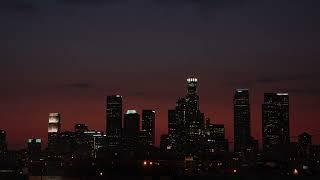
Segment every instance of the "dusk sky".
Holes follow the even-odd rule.
[[[92,129],[105,130],[105,95],[120,94],[124,97],[125,110],[130,109],[157,109],[157,143],[160,135],[167,132],[167,110],[174,108],[177,98],[186,95],[186,78],[191,75],[199,78],[200,109],[214,122],[225,124],[227,138],[233,142],[233,93],[236,88],[250,88],[252,116],[252,135],[261,140],[261,105],[264,92],[280,91],[290,93],[290,135],[294,136],[305,131],[314,135],[313,142],[320,144],[320,0],[314,0],[0,0],[0,129],[6,130],[9,148],[24,148],[27,138],[40,137],[46,141],[47,135],[48,112],[58,112],[62,113],[62,130],[72,130],[75,123],[85,123]]]

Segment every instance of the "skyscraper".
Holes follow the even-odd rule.
[[[251,141],[250,120],[250,107],[249,94],[249,90],[247,89],[237,89],[235,92],[233,101],[234,109],[234,148],[235,152],[244,152],[250,145]]]
[[[264,93],[264,102],[262,106],[262,119],[263,141],[263,147],[264,151],[268,153],[268,152],[275,153],[278,151],[282,150],[290,143],[289,120],[289,97],[288,93]]]
[[[2,130],[0,130],[0,154],[6,152],[7,148],[6,137],[6,131]]]
[[[117,148],[119,147],[121,143],[122,127],[122,100],[122,96],[118,95],[114,95],[110,96],[107,96],[106,109],[106,126],[107,124],[106,130],[106,134],[107,144],[108,148]]]
[[[148,141],[147,139],[149,145],[154,145],[155,143],[155,111],[153,110],[143,110],[142,113],[142,130],[145,131],[146,131],[147,137]]]
[[[132,150],[142,143],[145,145],[146,139],[146,131],[141,131],[140,133],[140,116],[136,110],[128,110],[124,116],[124,126],[123,133],[124,137],[122,139],[122,146],[121,146],[123,149]],[[143,142],[139,142],[140,139]]]
[[[113,95],[111,96],[107,96],[106,109],[106,119],[107,123],[105,124],[107,125],[106,132],[117,132],[121,131],[122,127],[122,96],[118,95]]]
[[[124,116],[124,134],[125,136],[130,138],[132,137],[136,137],[138,135],[139,131],[139,124],[140,116],[136,110],[128,110],[126,114]]]
[[[205,127],[204,122],[204,115],[199,109],[198,83],[198,78],[191,77],[186,79],[187,89],[187,93],[184,98],[179,98],[177,102],[174,110],[168,110],[168,127],[169,131],[168,133],[171,145],[173,150],[179,152],[183,152],[189,154],[197,153],[200,147],[199,145],[199,141],[203,140],[202,135],[203,131]]]
[[[61,117],[59,113],[51,113],[49,114],[48,129],[48,145],[49,149],[55,148],[53,147],[56,145],[57,145],[58,136],[61,131]]]

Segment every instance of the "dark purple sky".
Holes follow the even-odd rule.
[[[201,98],[201,108],[214,122],[226,124],[227,136],[232,142],[232,96],[235,88],[250,88],[252,107],[252,133],[256,138],[261,138],[261,121],[260,108],[264,92],[277,91],[288,91],[290,95],[292,136],[305,131],[316,135],[320,129],[320,85],[319,81],[320,69],[320,2],[315,0],[135,0],[2,0],[0,4],[0,81],[0,128],[7,131],[10,148],[23,147],[26,139],[30,137],[46,138],[48,112],[61,112],[63,117],[63,129],[70,130],[75,122],[85,122],[93,129],[104,130],[104,95],[119,93],[125,97],[126,108],[154,108],[158,110],[157,132],[158,136],[167,131],[167,109],[173,108],[177,98],[185,94],[185,78],[192,74],[200,79],[199,89]],[[314,141],[320,144],[320,136],[314,136]]]

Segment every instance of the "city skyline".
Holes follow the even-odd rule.
[[[123,96],[119,95],[113,95],[107,96],[106,107],[106,115],[105,115],[107,121],[106,122],[105,126],[107,131],[101,131],[108,135],[109,135],[115,132],[113,128],[109,129],[107,124],[111,123],[115,124],[115,120],[120,122],[120,125],[116,125],[115,129],[120,132],[119,127],[125,130],[125,126],[126,122],[134,123],[133,122],[125,120],[126,115],[137,114],[137,124],[137,128],[140,130],[144,130],[143,128],[146,123],[144,119],[143,114],[148,111],[155,114],[154,118],[156,119],[152,121],[148,122],[154,125],[151,125],[153,129],[155,128],[157,132],[158,127],[153,124],[158,121],[157,116],[158,116],[155,110],[148,110],[142,106],[141,112],[135,110],[125,109],[122,106],[122,101]],[[250,113],[249,89],[234,89],[235,95],[233,98],[233,104],[235,109],[238,105],[240,106],[245,105],[247,102],[249,110],[241,108],[236,111],[234,108],[234,118],[240,118],[238,114],[243,110],[248,113],[248,114],[241,118],[247,118]],[[199,99],[196,100],[194,105],[192,105],[193,94],[196,94],[198,90],[198,79],[193,77],[194,78],[187,78],[186,81],[187,86],[186,87],[186,93],[187,93],[186,97],[193,107],[189,108],[196,108],[195,110],[197,111],[199,104]],[[48,138],[52,136],[51,134],[57,133],[62,131],[61,122],[61,112],[57,113],[49,113]],[[281,92],[275,93],[264,93],[265,102],[267,97],[271,96],[270,101],[277,98],[272,97],[272,95],[281,97],[282,96],[287,96],[290,94]],[[154,133],[152,129],[150,129],[150,134],[151,138],[155,138],[155,145],[159,146],[160,136],[167,134],[165,133],[159,134],[154,137]],[[249,136],[246,136],[248,140],[247,145],[254,141],[251,139],[250,132],[254,127],[250,126],[250,115],[249,117]],[[209,122],[211,117],[205,115],[202,117],[207,119],[205,121],[203,118],[203,123],[217,123],[213,121]],[[226,137],[229,141],[229,148],[233,149],[234,144],[234,139]],[[261,148],[263,144],[263,138],[259,138],[258,137],[258,142]],[[293,136],[296,139],[295,135],[288,134],[288,135],[291,140]],[[170,108],[166,117],[170,118]],[[111,121],[107,120],[107,119],[111,117],[117,118],[114,120],[110,119]],[[265,115],[261,114],[261,122],[263,119]],[[46,142],[46,138],[41,137],[43,141]],[[231,130],[236,131],[236,127],[234,124],[234,129]],[[77,122],[80,123],[86,123],[87,126],[89,124],[85,122]],[[181,99],[182,98],[178,98],[178,104]],[[38,136],[28,136],[33,138]],[[171,124],[168,122],[168,127]],[[195,82],[197,84],[191,84]],[[121,113],[125,111],[127,113]],[[135,131],[131,132],[135,134]],[[263,131],[261,135],[263,137]],[[289,110],[289,108],[286,109]],[[153,140],[150,141],[153,142]],[[188,105],[187,108],[188,110]],[[149,118],[151,117],[146,117]],[[263,130],[263,125],[262,128]],[[154,143],[149,143],[152,144]]]

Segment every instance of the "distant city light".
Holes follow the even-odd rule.
[[[237,173],[237,169],[233,169],[233,173]]]

